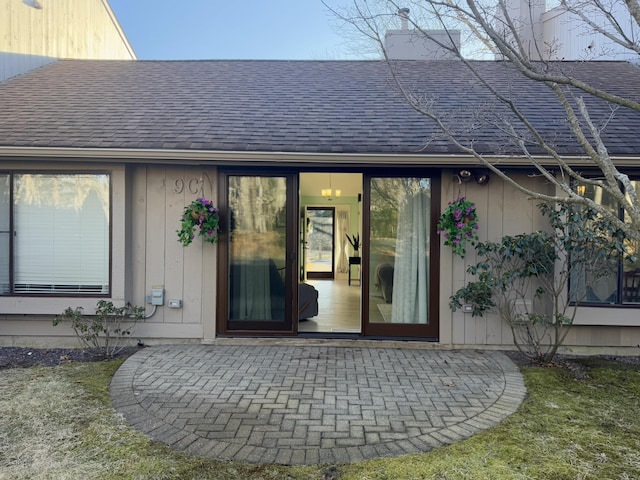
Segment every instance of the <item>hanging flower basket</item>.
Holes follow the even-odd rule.
[[[471,245],[475,245],[479,241],[477,233],[478,228],[476,208],[474,203],[468,200],[464,197],[460,197],[453,202],[449,202],[448,207],[441,216],[437,225],[437,233],[444,235],[445,240],[444,245],[452,247],[453,253],[458,255],[464,259],[466,252],[466,244],[468,241]]]
[[[220,230],[219,221],[219,212],[213,205],[212,201],[202,198],[198,198],[185,208],[181,221],[181,230],[176,231],[180,242],[185,247],[191,244],[194,238],[195,234],[194,230],[197,230],[198,234],[203,237],[203,241],[211,243],[217,243]]]

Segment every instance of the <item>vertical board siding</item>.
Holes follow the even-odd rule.
[[[165,305],[163,322],[168,323],[181,323],[185,321],[183,317],[184,309],[168,308],[168,302],[170,298],[180,299],[184,298],[185,276],[184,267],[184,260],[185,248],[179,243],[176,231],[180,228],[180,221],[186,201],[183,195],[176,194],[175,179],[183,178],[185,174],[185,169],[181,167],[168,167],[165,171],[165,217],[164,239],[165,251],[165,279],[164,283],[165,293]]]
[[[133,295],[137,302],[146,299],[154,285],[163,285],[165,296],[165,305],[157,308],[156,313],[146,321],[145,334],[149,336],[170,338],[178,332],[178,338],[185,338],[197,331],[202,340],[204,321],[208,326],[208,334],[212,339],[215,334],[214,323],[215,301],[216,245],[204,243],[198,235],[190,246],[183,247],[177,236],[185,206],[201,196],[214,200],[215,169],[204,171],[198,168],[165,166],[139,166],[132,169],[132,186],[133,212],[131,248],[133,253]],[[169,299],[182,300],[182,308],[168,308]],[[146,305],[147,312],[151,311],[152,306]]]
[[[201,171],[185,169],[180,177],[172,179],[174,183],[173,195],[181,206],[175,220],[176,227],[172,229],[174,242],[181,251],[183,270],[181,274],[183,281],[181,296],[183,303],[183,322],[189,323],[202,322],[202,306],[206,296],[214,292],[204,293],[203,288],[203,254],[206,249],[215,249],[214,245],[204,243],[200,238],[196,237],[190,246],[184,248],[177,240],[176,229],[180,228],[179,222],[185,207],[197,198],[204,196],[208,199],[213,199],[210,195],[203,192],[200,179],[203,175]]]
[[[444,171],[443,176],[443,210],[449,202],[460,196],[464,196],[475,203],[479,221],[478,235],[481,241],[498,241],[505,235],[516,235],[540,228],[541,222],[535,203],[515,189],[493,175],[489,183],[484,185],[479,185],[474,182],[460,183],[454,172]],[[469,313],[458,311],[449,313],[451,320],[451,336],[453,344],[482,345],[512,345],[512,337],[510,327],[495,314],[490,314],[480,317],[474,317]],[[469,248],[464,259],[453,255],[450,248],[443,246],[441,256],[452,256],[451,292],[441,297],[447,299],[459,289],[473,278],[467,273],[467,268],[477,262],[475,251]],[[514,173],[514,178],[531,188],[536,180],[523,173]],[[441,320],[441,325],[445,326],[448,322]]]
[[[167,228],[166,207],[166,170],[163,166],[148,169],[147,176],[147,183],[146,234],[146,265],[145,292],[149,295],[153,286],[165,284],[166,246],[165,233]],[[163,322],[166,307],[158,308],[155,313],[147,322]]]
[[[516,235],[549,228],[546,220],[539,212],[537,205],[539,201],[531,200],[511,186],[492,175],[490,182],[482,187],[472,182],[459,184],[454,170],[442,173],[442,211],[446,208],[449,201],[463,195],[476,204],[480,224],[479,235],[481,241],[499,241],[504,235]],[[512,329],[497,314],[491,313],[481,317],[472,317],[470,313],[451,312],[448,306],[450,296],[472,279],[466,272],[467,267],[476,262],[475,252],[470,251],[464,259],[454,256],[449,247],[441,246],[441,295],[440,322],[443,338],[449,339],[452,345],[480,345],[513,347]],[[569,350],[583,346],[594,347],[637,347],[640,343],[640,329],[632,327],[600,325],[575,325],[566,337],[565,345]],[[525,172],[516,172],[511,175],[525,187],[550,194],[554,191],[538,177],[530,176]],[[625,315],[638,317],[637,309],[625,309]],[[604,325],[609,312],[604,307],[597,315],[602,315]]]
[[[132,200],[131,211],[132,218],[131,225],[131,247],[132,289],[130,301],[134,304],[141,306],[146,304],[146,237],[147,202],[146,193],[147,171],[145,167],[135,167],[131,169],[132,182],[132,192],[131,196]]]
[[[135,54],[108,5],[101,0],[39,0],[42,9],[30,8],[19,0],[0,0],[0,51],[18,54],[62,58],[93,59],[119,59],[128,60],[135,59]]]
[[[113,299],[119,303],[126,301],[127,271],[127,258],[126,254],[128,237],[127,236],[127,211],[126,172],[124,168],[120,167],[111,169],[111,209],[110,213],[111,235],[111,295]]]
[[[505,185],[503,181],[499,181],[493,177],[487,185],[488,205],[488,210],[486,214],[487,232],[487,240],[496,241],[502,238],[504,235],[503,221],[504,217],[504,205]],[[507,327],[497,313],[486,314],[487,326],[487,335],[485,340],[487,344],[499,345],[511,343],[511,337],[509,328],[506,333],[503,327]]]

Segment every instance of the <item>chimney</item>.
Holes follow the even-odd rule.
[[[409,26],[409,17],[410,9],[408,8],[400,8],[397,13],[401,20],[401,30],[408,30]]]
[[[388,30],[385,35],[385,51],[387,58],[398,60],[450,60],[459,58],[456,53],[460,48],[460,30],[425,30],[409,28],[410,8],[399,8],[397,13],[401,23],[401,28],[397,30]]]

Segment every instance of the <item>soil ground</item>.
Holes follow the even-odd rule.
[[[71,362],[86,362],[105,361],[106,357],[79,348],[53,348],[49,349],[16,347],[0,347],[0,370],[4,369],[22,367],[29,367],[37,365],[44,366],[55,366]],[[581,377],[581,370],[586,369],[585,365],[578,360],[590,357],[576,357],[557,355],[552,365],[546,365],[566,368],[575,372],[577,377]],[[640,364],[640,356],[599,356],[591,358],[630,364]],[[512,351],[503,352],[508,356],[519,366],[531,365],[527,358],[518,352]],[[124,349],[113,358],[125,358],[131,355],[141,348],[133,346]]]
[[[71,362],[85,362],[104,361],[105,357],[77,348],[66,349],[62,348],[43,349],[37,348],[13,347],[0,347],[0,370],[4,369],[22,367],[29,367],[37,365],[46,366],[55,366]],[[113,358],[121,358],[129,356],[137,351],[139,347],[130,347],[124,349],[117,355]]]

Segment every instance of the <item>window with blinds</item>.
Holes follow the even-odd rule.
[[[38,174],[16,173],[0,177],[0,211],[0,287],[3,294],[16,294],[109,295],[110,216],[110,179],[108,174]]]

